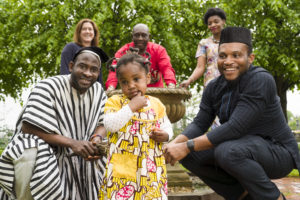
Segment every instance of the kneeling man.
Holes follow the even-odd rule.
[[[104,160],[99,160],[97,155],[99,154],[96,144],[101,140],[96,135],[105,131],[103,124],[103,115],[105,102],[107,98],[101,85],[96,81],[98,77],[101,66],[101,62],[107,61],[108,57],[99,47],[86,47],[79,50],[69,65],[71,75],[60,75],[43,80],[35,86],[31,92],[28,100],[18,120],[15,133],[12,139],[0,157],[0,199],[40,200],[45,199],[82,199],[97,199],[98,193],[105,168],[105,164]]]

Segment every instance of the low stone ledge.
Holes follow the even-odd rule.
[[[224,200],[224,198],[220,196],[210,189],[207,189],[207,190],[200,192],[182,193],[169,193],[168,198],[168,200]]]

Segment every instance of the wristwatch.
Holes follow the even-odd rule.
[[[191,139],[187,141],[187,146],[191,153],[192,152],[194,151],[194,141]]]

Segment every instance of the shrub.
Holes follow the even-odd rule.
[[[299,177],[299,174],[297,169],[293,169],[295,170],[292,170],[288,176],[289,177]]]

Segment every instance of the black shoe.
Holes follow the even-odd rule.
[[[283,198],[283,200],[286,200],[285,196],[284,196],[282,192],[281,194]]]
[[[253,200],[248,193],[242,200]]]

